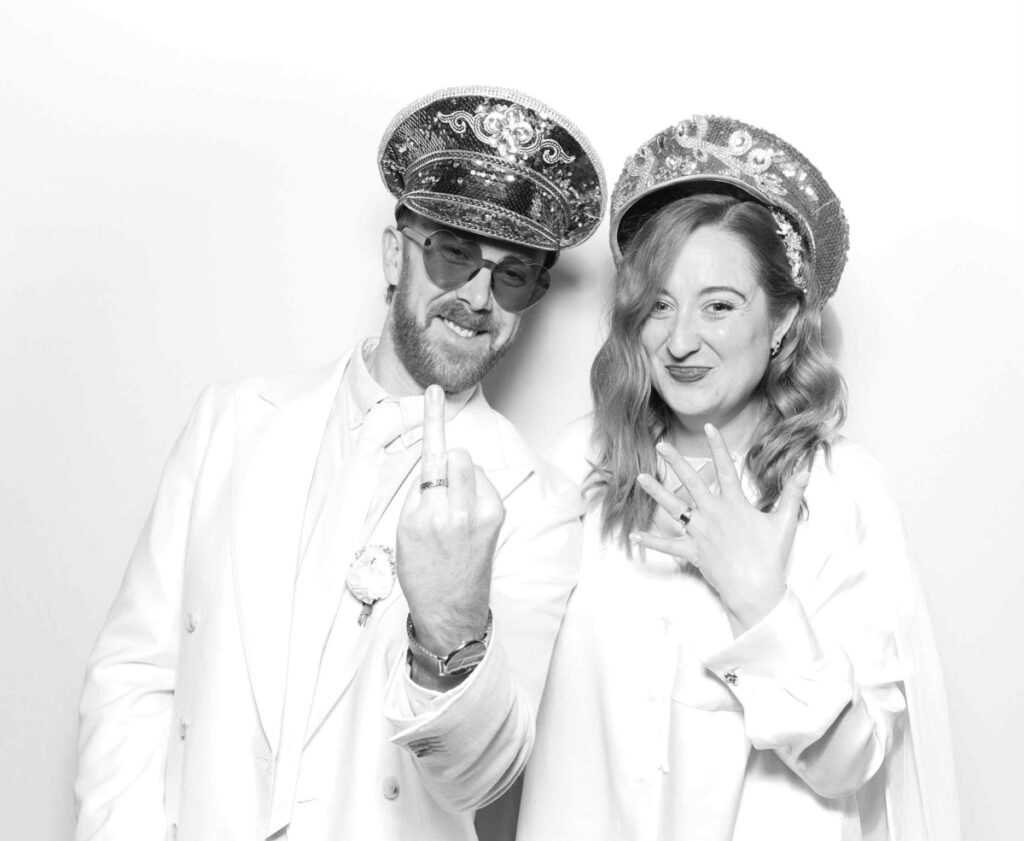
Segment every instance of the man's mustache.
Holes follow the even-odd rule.
[[[457,301],[447,300],[439,303],[428,311],[428,317],[438,317],[446,319],[462,328],[479,332],[493,333],[493,320],[489,313],[476,313],[470,310],[463,304]]]

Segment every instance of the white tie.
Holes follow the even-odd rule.
[[[362,447],[368,452],[375,452],[383,449],[402,433],[403,420],[398,400],[391,398],[386,398],[373,405],[368,411],[359,430],[357,437],[357,447]]]

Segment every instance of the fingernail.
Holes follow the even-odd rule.
[[[444,393],[442,389],[439,385],[434,384],[428,387],[426,395],[429,402],[433,405],[437,405],[443,397]]]
[[[640,542],[640,538],[639,534],[635,533],[630,533],[628,537],[630,542],[636,544]]]
[[[642,485],[649,483],[651,480],[650,474],[642,473],[637,476],[637,482]]]
[[[666,442],[658,442],[655,447],[657,452],[662,453],[666,452],[668,446]]]
[[[715,426],[710,423],[704,424],[704,430],[707,436],[714,436],[718,434],[718,431]]]

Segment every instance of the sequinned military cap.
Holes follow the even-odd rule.
[[[849,241],[848,225],[840,203],[822,175],[797,149],[763,129],[729,118],[714,116],[693,116],[658,133],[628,158],[612,194],[610,234],[613,255],[617,264],[629,242],[647,220],[662,207],[680,197],[703,192],[726,193],[758,201],[773,211],[789,259],[795,284],[807,292],[802,269],[804,254],[813,264],[818,304],[823,304],[834,293],[845,265]]]
[[[401,205],[442,224],[513,243],[553,251],[581,244],[597,229],[603,215],[606,186],[602,167],[588,140],[572,123],[542,103],[514,90],[485,87],[456,87],[432,93],[403,109],[387,127],[379,148],[378,165],[385,184]]]

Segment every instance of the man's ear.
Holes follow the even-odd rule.
[[[382,232],[382,262],[384,274],[389,290],[395,288],[398,284],[401,272],[404,244],[404,238],[394,225],[389,225]]]

